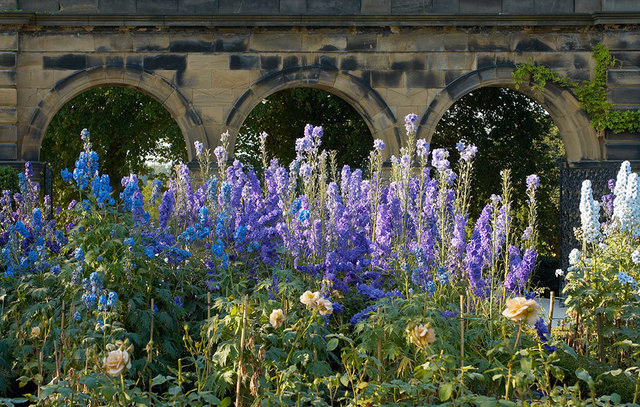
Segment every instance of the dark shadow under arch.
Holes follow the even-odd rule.
[[[574,95],[568,90],[549,83],[541,93],[532,90],[530,86],[524,84],[517,90],[539,103],[549,114],[558,128],[564,140],[567,162],[577,162],[583,160],[600,160],[604,157],[602,144],[596,132],[593,128],[586,113],[580,106]],[[472,91],[482,87],[502,87],[515,89],[514,81],[512,75],[515,70],[514,66],[493,66],[471,72],[459,78],[452,82],[438,94],[422,116],[422,120],[417,135],[430,141],[439,121],[447,110],[458,100]]]
[[[164,78],[149,71],[127,66],[128,67],[97,67],[76,72],[59,81],[42,99],[33,113],[20,147],[22,160],[38,161],[43,137],[51,120],[62,106],[81,93],[94,88],[105,86],[120,86],[133,88],[149,95],[161,103],[174,119],[178,125],[183,135],[187,149],[189,160],[193,160],[195,156],[193,141],[203,142],[205,149],[209,147],[205,129],[199,115],[177,88]]]
[[[398,154],[400,146],[400,139],[397,128],[395,115],[376,91],[356,77],[342,71],[332,70],[317,66],[306,66],[285,69],[265,76],[256,81],[246,92],[237,99],[227,117],[225,123],[230,131],[232,138],[230,143],[232,147],[238,132],[245,120],[256,105],[272,94],[288,88],[299,87],[311,87],[320,89],[330,92],[343,99],[353,107],[361,116],[367,125],[374,139],[379,138],[383,140],[388,147],[389,154]]]

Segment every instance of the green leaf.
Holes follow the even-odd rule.
[[[220,407],[229,407],[231,405],[232,401],[230,397],[225,397],[220,403]]]
[[[153,378],[151,383],[151,387],[162,384],[171,379],[173,378],[169,376],[157,375],[157,376]]]
[[[478,407],[495,407],[499,404],[495,398],[485,396],[478,395],[474,396],[473,401],[476,405]]]
[[[440,401],[446,401],[450,399],[452,395],[453,391],[453,385],[450,383],[446,383],[441,386],[439,390],[439,395]]]
[[[339,343],[338,339],[336,338],[332,338],[327,342],[326,349],[330,352],[336,349]]]
[[[348,375],[342,374],[344,375],[340,375],[340,381],[343,386],[348,387],[349,387],[350,383]]]
[[[612,393],[610,397],[613,404],[616,405],[620,404],[621,400],[621,396],[620,395],[616,393]]]
[[[578,368],[575,373],[577,378],[587,383],[593,383],[593,380],[589,373],[584,369],[582,368]]]
[[[331,375],[332,370],[328,363],[323,361],[317,361],[309,364],[307,368],[307,371],[317,377],[323,377]]]
[[[578,357],[574,349],[566,344],[564,343],[559,344],[564,351],[564,352],[576,358]]]

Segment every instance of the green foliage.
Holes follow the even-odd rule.
[[[72,169],[75,161],[83,147],[78,135],[83,128],[87,128],[92,134],[93,149],[99,154],[101,160],[100,165],[102,172],[108,174],[114,187],[119,188],[119,179],[134,172],[140,176],[152,173],[153,169],[149,165],[149,159],[164,164],[172,165],[187,159],[184,139],[178,126],[169,113],[158,101],[139,91],[123,87],[102,87],[85,92],[77,96],[62,107],[54,117],[48,127],[43,140],[40,160],[49,163],[54,173],[54,202],[64,203],[75,197],[62,187],[63,182],[60,177],[60,171],[65,168]]]
[[[373,143],[371,134],[365,122],[350,104],[339,97],[325,91],[313,88],[292,88],[275,93],[265,99],[255,107],[245,121],[240,131],[235,147],[235,156],[244,163],[257,168],[261,166],[259,136],[261,132],[266,132],[269,136],[266,143],[269,159],[278,158],[281,163],[286,166],[295,158],[295,139],[302,137],[306,124],[322,125],[324,132],[322,149],[337,151],[336,160],[339,167],[345,164],[358,168],[365,168],[369,152]]]
[[[18,192],[19,190],[18,179],[18,175],[15,169],[11,167],[7,166],[0,166],[0,191],[9,190],[12,192]]]
[[[563,87],[571,88],[575,93],[582,108],[588,113],[593,127],[601,133],[608,129],[614,133],[631,132],[640,132],[640,110],[635,111],[629,110],[613,110],[607,99],[607,71],[620,64],[602,43],[598,43],[594,49],[592,54],[596,63],[593,80],[578,83],[554,72],[546,66],[531,63],[519,65],[513,76],[517,88],[529,77],[532,88],[537,91],[541,91],[545,87],[547,82],[551,82]]]
[[[583,393],[589,391],[588,383],[579,380],[576,371],[581,368],[588,373],[591,378],[595,378],[594,382],[596,394],[600,396],[604,396],[616,393],[620,395],[622,401],[628,403],[632,402],[635,390],[635,383],[627,376],[621,373],[613,374],[609,373],[616,367],[609,364],[603,363],[591,358],[580,357],[566,353],[565,351],[558,351],[558,366],[567,372],[564,381],[565,385],[573,385],[579,381]]]
[[[478,147],[479,153],[475,160],[471,193],[473,205],[470,209],[471,217],[477,217],[482,210],[482,203],[487,202],[491,194],[500,190],[501,181],[496,172],[496,168],[503,169],[510,168],[515,189],[524,190],[527,176],[536,173],[540,178],[540,187],[537,193],[538,201],[546,203],[539,206],[538,218],[541,241],[541,254],[557,255],[559,248],[559,171],[557,160],[564,156],[564,148],[562,140],[555,126],[546,111],[539,105],[520,93],[504,88],[482,88],[470,93],[455,103],[445,114],[439,123],[432,138],[432,148],[444,147],[451,151],[453,159],[457,159],[456,143],[461,139]],[[514,207],[522,208],[525,198],[521,196],[514,196]],[[525,220],[525,212],[516,214],[521,222]]]

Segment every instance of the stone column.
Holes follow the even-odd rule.
[[[0,161],[9,161],[17,159],[17,100],[16,77],[16,64],[18,41],[18,36],[17,32],[2,32],[0,35]]]

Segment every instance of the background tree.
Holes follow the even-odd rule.
[[[153,165],[169,166],[188,159],[183,136],[176,122],[161,104],[146,94],[133,89],[122,87],[101,87],[80,94],[63,106],[54,117],[46,131],[42,146],[40,160],[50,164],[54,173],[54,199],[58,205],[72,199],[66,189],[61,187],[60,170],[67,168],[72,169],[82,147],[80,132],[83,128],[89,129],[94,150],[99,154],[101,172],[110,176],[112,186],[116,189],[120,188],[120,179],[127,174],[150,175],[153,171]]]
[[[372,147],[373,141],[369,128],[354,108],[341,98],[330,93],[316,88],[292,88],[272,94],[253,109],[240,130],[235,149],[235,156],[243,162],[256,167],[260,166],[259,135],[263,131],[270,135],[267,139],[267,149],[271,156],[279,159],[282,164],[287,165],[295,158],[295,139],[302,137],[305,125],[309,123],[323,128],[322,147],[327,150],[335,150],[337,154],[336,158],[339,166],[347,164],[353,167],[366,168],[366,160]]]
[[[521,202],[526,198],[524,194],[526,176],[534,173],[540,176],[541,185],[537,195],[538,199],[539,226],[542,243],[541,253],[548,255],[556,255],[559,251],[559,170],[557,161],[565,156],[564,146],[557,129],[549,115],[541,106],[522,94],[505,88],[481,88],[467,95],[455,103],[445,114],[439,123],[432,139],[432,148],[447,147],[455,156],[455,143],[461,139],[476,145],[479,150],[475,164],[473,187],[474,202],[487,202],[491,194],[500,194],[500,181],[499,170],[510,168],[515,191],[514,200]],[[471,215],[477,217],[483,206],[471,208]]]

